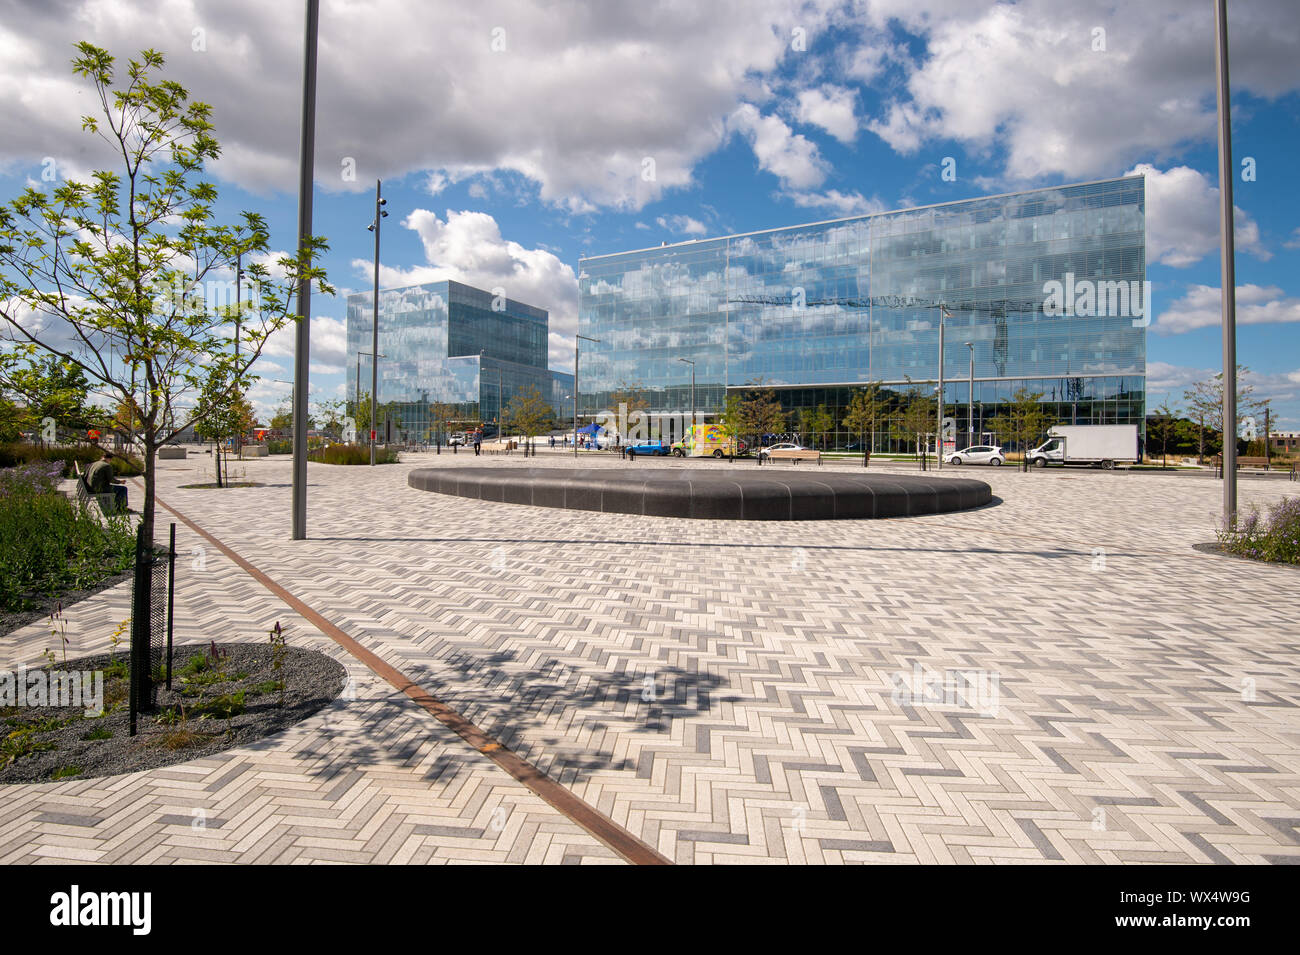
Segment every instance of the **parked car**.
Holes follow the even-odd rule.
[[[952,465],[973,464],[984,464],[996,466],[1001,466],[1005,461],[1005,455],[1002,448],[998,446],[978,445],[951,453],[944,458],[945,462]]]
[[[448,446],[465,446],[469,443],[465,433],[458,432],[450,435],[448,441]]]
[[[643,440],[627,445],[625,451],[627,455],[635,457],[640,455],[655,456],[668,456],[671,452],[671,446],[661,441],[647,440]]]
[[[793,442],[783,442],[766,447],[759,450],[759,456],[764,457],[768,456],[770,452],[775,451],[794,450],[798,451],[803,450],[809,450],[798,444]]]

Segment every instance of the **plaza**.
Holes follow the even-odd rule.
[[[159,464],[160,526],[178,522],[177,642],[260,641],[278,620],[292,645],[325,650],[348,669],[348,690],[330,707],[283,733],[218,756],[133,775],[7,787],[0,813],[0,861],[19,862],[712,863],[1295,863],[1300,761],[1294,610],[1297,570],[1199,552],[1192,545],[1213,540],[1222,485],[1203,474],[945,469],[939,479],[974,476],[992,485],[994,504],[967,512],[864,521],[741,522],[572,511],[427,494],[406,484],[412,468],[569,466],[572,458],[406,454],[398,466],[308,466],[308,541],[290,541],[290,461],[275,456],[241,463],[258,488],[186,489],[210,463],[193,455]],[[70,654],[100,653],[129,609],[129,582],[67,608]],[[0,638],[11,666],[39,664],[52,639],[40,621]],[[1272,502],[1295,485],[1261,478],[1241,481],[1242,504]],[[651,460],[636,467],[743,468],[745,463]],[[583,468],[627,468],[616,456],[591,453]],[[872,473],[916,473],[872,461]]]

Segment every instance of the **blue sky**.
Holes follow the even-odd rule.
[[[314,299],[312,386],[323,399],[342,395],[344,295],[370,286],[373,180],[383,177],[387,205],[381,275],[384,286],[446,278],[507,290],[507,295],[550,309],[552,367],[571,369],[578,256],[1142,171],[1148,176],[1148,266],[1157,316],[1148,334],[1148,393],[1152,406],[1221,369],[1212,4],[1151,0],[1137,9],[1097,0],[1029,0],[1017,4],[953,0],[634,2],[346,3],[323,0],[314,228],[332,244],[325,263],[339,296]],[[269,216],[276,249],[294,244],[302,4],[74,1],[61,5],[9,2],[0,23],[0,197],[11,198],[53,158],[61,176],[77,178],[104,162],[78,124],[84,87],[67,69],[74,42],[86,38],[123,58],[148,45],[167,55],[167,72],[212,106],[224,156],[211,168],[226,212],[254,208]],[[1240,0],[1231,4],[1239,350],[1258,395],[1271,397],[1279,428],[1300,430],[1300,194],[1295,187],[1294,157],[1300,146],[1300,7],[1291,0]],[[271,344],[254,397],[259,408],[272,409],[290,389],[292,342],[286,335]],[[956,163],[954,182],[940,175],[948,157]]]

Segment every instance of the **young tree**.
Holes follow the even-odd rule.
[[[990,419],[989,426],[992,431],[1019,446],[1022,453],[1021,470],[1028,470],[1027,450],[1057,422],[1057,418],[1047,412],[1041,402],[1043,392],[1034,393],[1023,387],[1016,391],[1005,414]]]
[[[750,389],[742,399],[740,405],[744,431],[755,437],[755,447],[761,447],[763,436],[784,431],[786,426],[786,418],[774,389],[755,387]]]
[[[301,278],[332,294],[323,270],[313,264],[326,245],[320,237],[310,237],[296,255],[278,259],[283,277],[275,280],[262,260],[271,255],[265,218],[247,211],[234,226],[215,221],[216,187],[204,178],[206,163],[220,155],[208,104],[193,100],[178,82],[155,78],[165,63],[162,54],[147,49],[128,63],[125,77],[116,76],[113,55],[83,41],[72,64],[75,75],[90,81],[97,114],[82,117],[82,128],[105,139],[122,164],[117,171],[95,171],[91,183],[65,182],[46,192],[30,187],[0,210],[0,314],[21,346],[0,359],[10,364],[43,350],[82,370],[95,390],[134,405],[140,418],[136,437],[145,460],[142,535],[152,541],[155,515],[156,450],[184,427],[201,419],[201,413],[178,414],[201,389],[209,371],[219,370],[232,389],[244,388],[270,334],[298,318],[290,310],[290,296]],[[240,255],[258,305],[242,313],[240,353],[231,347],[235,310],[209,302],[208,291],[232,270]]]
[[[331,400],[321,400],[316,403],[314,410],[313,419],[322,428],[334,436],[341,436],[346,415],[346,402],[342,399],[333,399]]]
[[[723,409],[714,421],[728,438],[732,457],[739,446],[739,440],[746,426],[746,417],[742,398],[739,393],[729,392],[724,395]]]
[[[1203,464],[1207,446],[1205,426],[1209,425],[1212,434],[1217,431],[1221,440],[1223,432],[1223,420],[1224,374],[1220,372],[1208,380],[1197,382],[1183,393],[1189,416],[1198,422],[1200,429],[1200,445],[1197,459]],[[1249,416],[1261,416],[1268,402],[1254,398],[1254,387],[1245,380],[1249,374],[1249,367],[1237,365],[1236,419],[1232,431],[1234,436],[1239,434],[1245,418]]]
[[[536,386],[531,385],[507,402],[503,417],[511,423],[512,428],[519,431],[525,438],[531,439],[539,434],[552,417],[552,410]]]
[[[917,457],[921,457],[923,444],[926,435],[935,433],[936,403],[923,387],[913,386],[906,393],[901,415],[898,421],[899,428],[905,435],[914,437]],[[924,453],[928,456],[928,448]]]
[[[879,382],[871,382],[853,391],[842,425],[852,433],[857,433],[866,453],[874,452],[874,440],[878,422],[885,417],[886,405]]]
[[[203,388],[198,404],[198,422],[195,427],[196,436],[201,440],[213,440],[215,449],[214,458],[217,487],[224,487],[227,483],[225,472],[227,455],[224,451],[224,444],[231,439],[242,437],[251,429],[255,421],[253,409],[238,389],[233,389],[226,377],[230,372],[219,367],[214,368]]]
[[[1180,412],[1176,409],[1170,407],[1167,398],[1156,410],[1154,414],[1147,416],[1146,429],[1149,442],[1155,447],[1159,448],[1162,455],[1162,468],[1167,468],[1167,454],[1169,445],[1176,433]]]
[[[66,432],[83,432],[87,429],[89,414],[86,402],[90,385],[80,367],[49,354],[43,358],[36,356],[26,365],[7,368],[0,366],[0,382],[24,400],[31,419],[38,429],[44,418],[51,418]]]

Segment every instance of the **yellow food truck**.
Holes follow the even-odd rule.
[[[706,424],[689,427],[682,440],[672,444],[671,449],[673,454],[679,457],[703,457],[710,456],[720,459],[733,453],[732,447],[733,443],[721,426],[714,424]],[[747,449],[745,441],[736,440],[734,454],[744,454]]]

